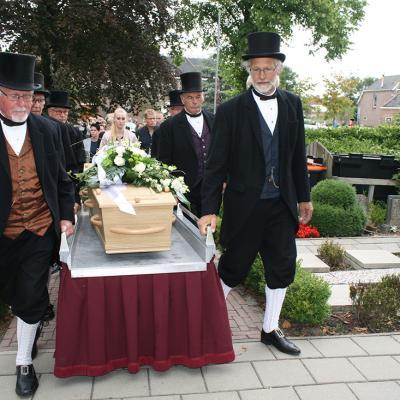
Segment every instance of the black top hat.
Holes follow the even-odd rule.
[[[12,53],[4,52],[0,52],[0,86],[6,87],[15,90],[30,91],[35,89],[34,78],[35,57],[33,55]]]
[[[43,95],[48,96],[50,92],[46,89],[45,90],[44,79],[44,75],[40,73],[36,72],[34,74],[34,82],[35,84],[38,88],[34,90],[34,93],[45,94]]]
[[[167,107],[179,106],[183,106],[183,104],[181,100],[180,95],[182,92],[179,90],[173,90],[168,93],[169,98],[169,104]]]
[[[182,90],[181,88],[181,93],[192,92],[203,92],[202,86],[202,82],[201,73],[199,72],[188,72],[180,75]]]
[[[48,108],[51,107],[67,108],[71,108],[71,106],[69,102],[69,99],[68,92],[64,91],[50,91],[50,94],[47,99],[47,103],[46,104]]]
[[[286,58],[285,54],[280,52],[280,42],[281,38],[277,33],[271,32],[256,32],[248,34],[248,48],[247,53],[242,56],[243,60],[249,60],[247,59],[266,57],[279,59],[283,62]]]

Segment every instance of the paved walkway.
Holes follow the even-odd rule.
[[[194,370],[182,367],[175,367],[163,374],[144,367],[138,374],[132,375],[123,370],[116,371],[105,376],[96,378],[82,377],[58,379],[53,376],[53,353],[55,345],[55,320],[45,327],[38,343],[39,353],[34,365],[40,376],[40,386],[33,400],[54,400],[128,399],[145,400],[255,400],[259,399],[300,400],[379,400],[400,400],[400,333],[376,335],[301,338],[294,341],[303,349],[300,357],[288,356],[258,342],[263,312],[253,297],[241,287],[229,293],[228,302],[228,311],[236,355],[235,363],[223,365],[213,365]],[[15,380],[16,325],[14,319],[0,345],[0,400],[18,399],[14,392]],[[346,239],[339,241],[352,241],[345,246],[367,246],[375,248],[390,245],[392,249],[400,249],[400,238],[385,238],[381,241],[368,242],[369,238]],[[298,240],[298,248],[314,253],[324,239]],[[50,290],[51,301],[56,304],[58,285],[58,274],[51,279]]]

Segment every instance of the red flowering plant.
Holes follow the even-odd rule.
[[[299,224],[299,227],[297,232],[296,235],[297,238],[319,238],[320,236],[320,234],[317,228],[311,225],[305,224]]]

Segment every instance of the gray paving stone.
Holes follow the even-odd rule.
[[[244,391],[241,391],[240,394],[242,400],[299,400],[299,398],[296,394],[293,388],[271,388],[267,389],[260,389]]]
[[[135,374],[131,374],[126,370],[118,370],[103,376],[95,378],[94,382],[93,399],[114,398],[119,398],[133,396],[147,396],[150,394],[149,390],[147,369],[144,369]]]
[[[240,400],[239,396],[237,392],[221,392],[219,393],[195,394],[191,395],[184,395],[182,396],[182,400]]]
[[[15,365],[16,355],[14,354],[0,354],[0,375],[6,375],[15,374],[16,372],[16,363]]]
[[[301,400],[321,400],[319,399],[328,400],[357,400],[357,399],[348,387],[344,384],[327,384],[323,385],[306,386],[296,387],[295,389],[299,396]]]
[[[367,355],[365,351],[349,338],[322,338],[320,339],[312,339],[311,342],[324,356],[329,357],[333,357]]]
[[[382,355],[389,354],[393,355],[400,354],[400,343],[394,339],[390,336],[366,336],[364,337],[358,336],[353,338],[353,340],[371,355]]]
[[[264,386],[270,387],[283,386],[289,386],[314,383],[313,379],[300,360],[278,360],[274,361],[253,362],[253,365]]]
[[[343,358],[333,358],[329,359],[306,359],[302,361],[306,366],[314,378],[318,383],[333,383],[346,382],[363,381],[365,379],[349,361]]]
[[[43,374],[43,373],[52,374],[54,370],[54,363],[55,361],[53,356],[54,352],[52,351],[50,352],[39,352],[33,363],[36,373],[40,373]]]
[[[278,350],[273,346],[269,346],[274,356],[278,359],[292,359],[309,358],[313,358],[324,357],[312,344],[309,340],[301,339],[290,339],[301,349],[301,353],[299,356],[295,356],[283,353]]]
[[[399,342],[400,342],[400,334],[393,334],[392,337]]]
[[[22,399],[18,396],[17,396],[15,392],[16,376],[0,376],[0,398],[3,400],[20,400]],[[32,397],[28,397],[25,399],[29,399]]]
[[[298,261],[301,261],[301,264],[302,268],[310,272],[319,272],[317,273],[325,272],[329,272],[330,268],[330,267],[314,254],[308,254],[304,253],[298,255],[297,258]]]
[[[262,386],[251,364],[246,362],[226,365],[213,365],[202,367],[204,378],[209,392],[218,391],[241,390],[245,389],[258,388],[262,387]]]
[[[395,268],[400,267],[400,258],[387,251],[382,250],[378,249],[379,250],[346,250],[346,257],[351,263],[356,265],[362,268],[372,269],[379,268]]]
[[[207,391],[204,382],[200,369],[191,369],[179,366],[176,366],[164,372],[158,372],[151,369],[149,370],[150,378],[150,390],[152,395],[173,394],[202,393]]]
[[[39,387],[35,395],[35,399],[46,400],[62,399],[63,400],[86,400],[90,398],[92,387],[93,378],[87,377],[77,377],[61,379],[56,378],[51,374],[43,374],[40,376]]]
[[[301,255],[306,254],[314,254],[305,246],[297,246],[297,253],[298,257],[301,257]]]
[[[350,296],[349,285],[347,284],[335,284],[330,286],[331,292],[331,294],[328,300],[328,303],[332,306],[340,306],[351,305],[352,303]]]
[[[349,384],[351,390],[355,393],[359,400],[374,400],[378,399],[391,400],[396,400],[400,399],[400,386],[393,382],[387,381],[389,382],[375,382],[355,383]]]
[[[270,349],[270,346],[266,346],[260,342],[248,342],[246,343],[234,343],[233,345],[235,353],[235,362],[253,361],[260,360],[270,360],[275,358]]]
[[[388,356],[371,356],[367,357],[353,357],[349,359],[362,373],[369,380],[379,380],[400,379],[400,364],[393,359],[392,357]]]
[[[122,399],[125,400],[129,399],[136,400],[181,400],[180,396],[178,395],[173,395],[171,396],[154,396],[148,397],[150,396],[144,397],[129,397]]]

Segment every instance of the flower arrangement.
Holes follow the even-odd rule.
[[[305,224],[299,224],[299,227],[297,232],[296,235],[297,238],[319,238],[320,236],[320,234],[317,228],[311,225]]]
[[[101,148],[93,158],[93,165],[81,173],[74,175],[82,187],[97,188],[95,187],[106,186],[114,184],[127,183],[137,186],[144,186],[152,188],[156,192],[171,192],[175,194],[180,201],[187,204],[189,203],[185,195],[189,190],[182,176],[177,177],[172,174],[178,172],[175,166],[170,166],[161,163],[152,157],[144,151],[140,149],[140,143],[131,143],[127,141],[115,142]]]

